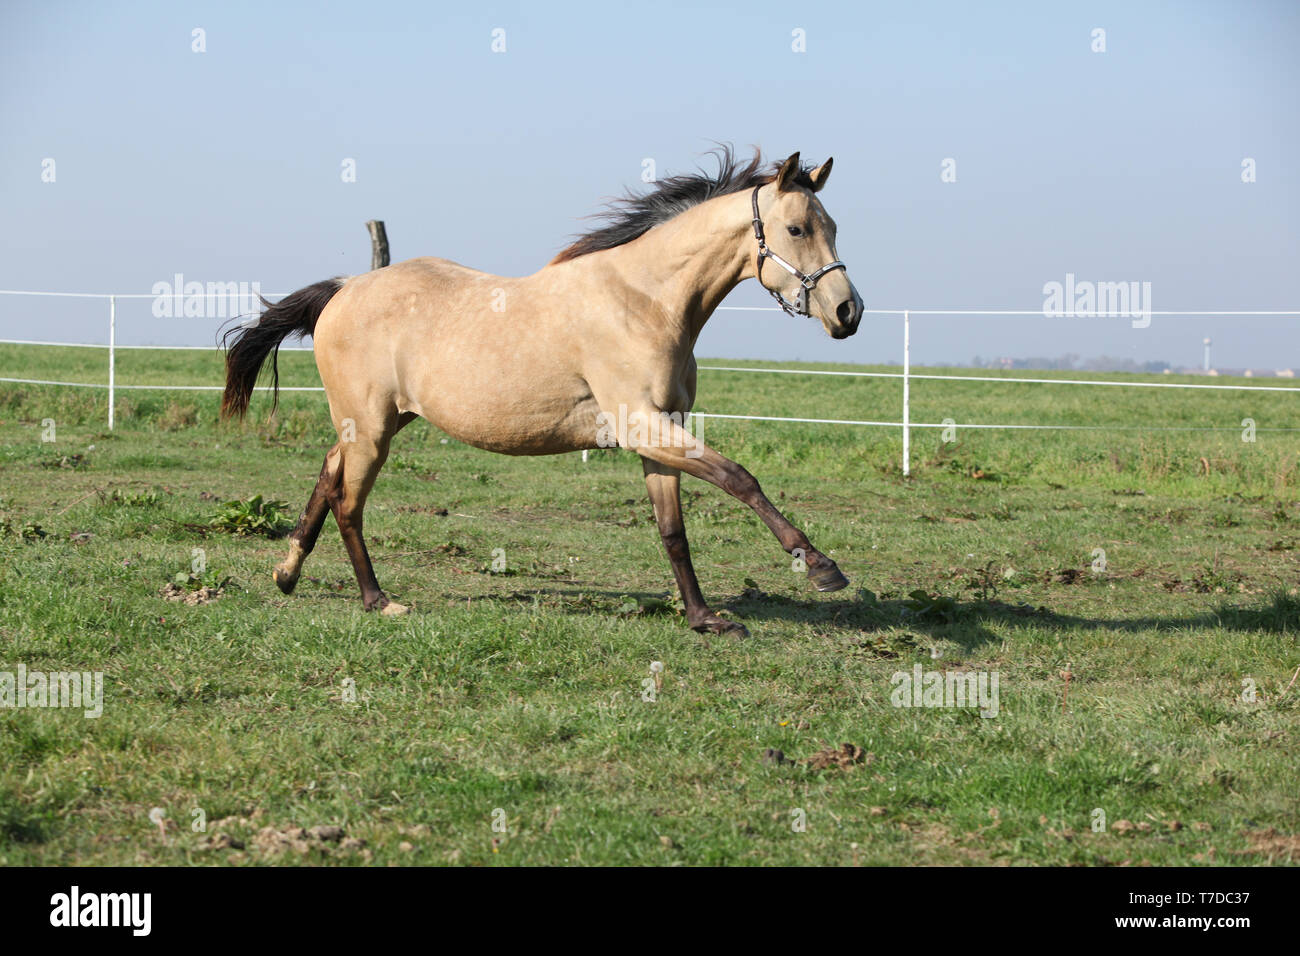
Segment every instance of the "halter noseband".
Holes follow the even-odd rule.
[[[828,272],[838,269],[846,269],[845,264],[838,260],[829,263],[811,274],[805,274],[783,258],[768,248],[759,211],[758,194],[761,186],[756,186],[751,196],[752,202],[754,231],[758,246],[758,263],[757,274],[758,282],[762,285],[762,267],[765,259],[770,258],[797,279],[801,285],[796,302],[791,303],[778,291],[764,287],[788,315],[806,317],[810,315],[807,309],[808,301],[808,292],[815,288],[818,280]]]

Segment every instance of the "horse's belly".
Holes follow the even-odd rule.
[[[453,438],[486,450],[513,455],[547,455],[596,447],[599,408],[589,395],[578,399],[531,395],[513,395],[503,391],[495,393],[457,396],[453,402],[442,398],[432,403],[413,403],[410,409],[428,420]]]

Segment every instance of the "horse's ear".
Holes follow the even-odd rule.
[[[825,162],[810,173],[810,177],[812,184],[812,191],[815,193],[820,191],[825,185],[831,171],[833,163],[833,158],[828,158]]]
[[[800,169],[800,154],[797,150],[785,160],[777,173],[776,184],[779,191],[786,191],[792,188]]]

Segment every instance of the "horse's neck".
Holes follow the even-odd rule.
[[[753,275],[753,237],[748,192],[719,197],[688,210],[630,243],[608,251],[610,265],[641,298],[650,300],[669,333],[683,338],[690,347],[717,306],[742,280]]]

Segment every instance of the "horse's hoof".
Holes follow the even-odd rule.
[[[738,638],[748,637],[749,633],[746,627],[738,622],[732,621],[713,615],[696,625],[692,629],[700,633],[730,634]]]
[[[409,613],[410,607],[391,601],[381,609],[381,613],[385,616],[400,616]]]
[[[841,590],[850,583],[833,562],[828,567],[817,569],[810,569],[807,576],[819,592],[831,592]]]
[[[291,594],[295,588],[298,580],[298,575],[291,575],[281,567],[278,566],[273,569],[273,578],[278,588],[286,595]]]

